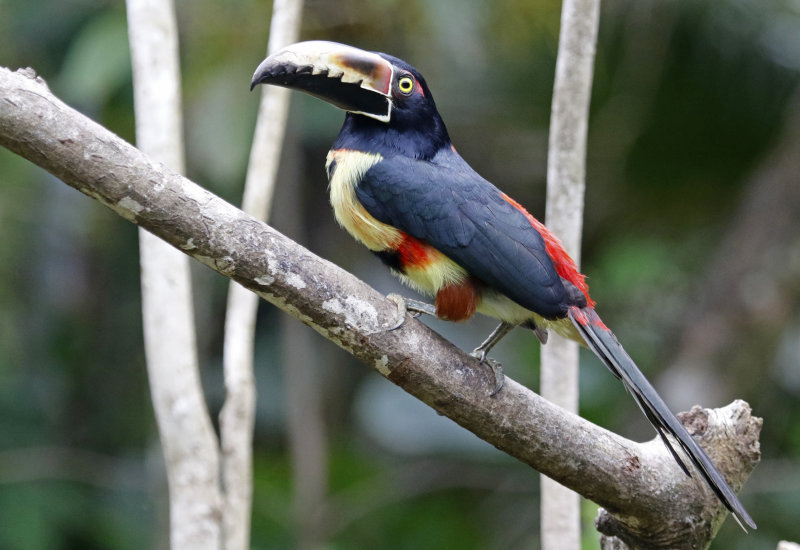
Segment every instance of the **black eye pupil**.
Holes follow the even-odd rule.
[[[410,78],[404,78],[399,81],[399,87],[402,92],[408,92],[412,90],[413,84]]]

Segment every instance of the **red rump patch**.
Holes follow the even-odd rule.
[[[575,321],[581,325],[586,326],[589,322],[588,317],[580,308],[576,306],[570,307],[570,311]]]
[[[595,302],[589,295],[589,290],[583,274],[579,272],[574,261],[564,249],[559,239],[548,230],[542,223],[529,213],[526,209],[513,199],[504,193],[500,195],[510,204],[526,216],[528,220],[534,228],[541,235],[545,242],[545,248],[547,253],[550,257],[559,276],[573,284],[583,293],[586,298],[588,307],[594,307]]]
[[[603,330],[610,330],[605,324],[593,308],[594,307],[580,308],[576,306],[571,306],[570,309],[571,314],[575,321],[581,325],[585,326],[591,324],[591,325]]]

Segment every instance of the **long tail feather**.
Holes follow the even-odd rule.
[[[754,529],[756,525],[726,481],[700,446],[689,434],[641,372],[610,330],[604,324],[592,307],[583,308],[573,307],[569,309],[569,317],[589,347],[624,385],[630,392],[677,462],[686,474],[691,476],[691,472],[673,444],[676,440],[708,485],[744,529],[744,524]]]

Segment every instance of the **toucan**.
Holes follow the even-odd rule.
[[[260,83],[300,90],[345,110],[345,121],[327,157],[326,167],[333,210],[337,223],[371,251],[403,281],[435,301],[434,306],[410,300],[407,308],[452,321],[464,321],[478,312],[502,321],[498,327],[474,352],[483,362],[490,362],[485,353],[513,327],[531,328],[544,343],[550,330],[587,346],[624,383],[685,474],[692,476],[679,447],[720,500],[740,523],[755,529],[755,523],[711,460],[671,411],[595,311],[586,280],[554,234],[514,200],[473,170],[454,148],[425,79],[416,69],[396,57],[327,41],[305,41],[288,46],[260,62],[251,80],[251,90]],[[497,380],[493,394],[500,390],[502,375],[494,362]]]

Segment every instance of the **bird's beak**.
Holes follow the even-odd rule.
[[[389,122],[392,108],[391,91],[394,70],[392,64],[377,54],[334,42],[320,41],[308,41],[294,44],[266,58],[256,69],[251,82],[251,90],[258,84],[270,84],[299,90],[324,100],[344,110],[368,116],[384,122]]]

